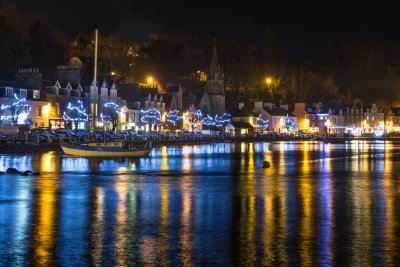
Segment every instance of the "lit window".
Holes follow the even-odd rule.
[[[6,90],[6,96],[12,97],[13,95],[13,88],[11,88],[7,87]]]
[[[27,90],[25,89],[20,89],[20,98],[27,98]]]
[[[33,90],[33,98],[36,99],[40,99],[40,90]]]

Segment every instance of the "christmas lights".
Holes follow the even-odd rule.
[[[185,121],[186,123],[194,128],[196,128],[200,125],[201,121],[201,119],[203,116],[201,110],[197,110],[193,107],[195,106],[191,106],[189,110],[187,112],[187,116],[185,117]]]
[[[256,120],[256,127],[262,130],[266,130],[268,128],[268,124],[269,120],[263,120],[261,115],[259,115]]]
[[[166,116],[166,121],[170,123],[175,127],[178,122],[179,121],[183,119],[183,117],[181,116],[179,116],[179,111],[177,110],[172,110],[171,112],[170,110]]]
[[[377,137],[382,137],[384,134],[384,129],[380,127],[374,132],[374,136]]]
[[[143,110],[143,109],[140,111],[141,115],[141,119],[142,123],[154,125],[158,123],[157,122],[161,120],[162,116],[159,110],[153,108],[151,109]]]
[[[216,124],[214,120],[211,116],[207,114],[205,118],[202,119],[202,125],[209,126],[215,126]]]
[[[227,124],[230,123],[231,119],[231,115],[229,113],[225,113],[220,116],[216,115],[215,116],[215,126],[219,127],[223,127],[222,126]]]
[[[77,100],[77,105],[74,105],[69,102],[67,107],[66,107],[68,112],[64,111],[63,115],[63,119],[66,121],[76,122],[83,121],[88,121],[88,117],[89,117],[82,101],[81,100]]]
[[[0,120],[2,121],[6,121],[10,120],[14,123],[18,123],[18,120],[24,121],[28,118],[31,111],[31,106],[28,104],[26,104],[26,100],[25,98],[21,98],[21,100],[15,93],[14,95],[14,99],[17,100],[10,105],[6,105],[2,104],[1,108],[2,112],[6,114],[9,113],[9,115],[4,115],[0,116]]]
[[[103,123],[108,123],[111,121],[113,121],[115,123],[117,123],[118,118],[122,113],[126,113],[127,112],[127,108],[125,106],[121,108],[119,105],[113,102],[108,102],[110,103],[105,103],[103,106],[108,110],[107,114],[100,113],[100,117]]]
[[[285,118],[284,116],[284,126],[287,130],[291,132],[292,130],[293,132],[293,129],[295,125],[295,124],[288,116],[287,114]]]

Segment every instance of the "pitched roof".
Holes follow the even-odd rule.
[[[267,108],[268,109],[265,109],[270,115],[275,116],[284,116],[288,115],[292,117],[296,117],[288,111],[282,108],[275,108],[271,109]]]
[[[242,129],[254,129],[254,128],[250,123],[246,122],[242,122],[232,121],[231,123],[235,128]]]
[[[178,85],[171,85],[173,86],[168,86],[167,88],[167,92],[175,93],[179,92],[180,88],[180,86]]]
[[[248,117],[255,116],[257,115],[248,108],[244,107],[241,109],[235,108],[234,110],[230,110],[232,117]]]

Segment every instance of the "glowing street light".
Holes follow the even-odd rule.
[[[152,84],[154,81],[153,77],[149,76],[147,79],[147,83],[150,84]]]
[[[271,83],[272,81],[272,79],[270,77],[267,77],[265,81],[268,87]]]

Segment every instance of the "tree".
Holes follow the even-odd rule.
[[[208,114],[202,119],[202,123],[203,127],[205,127],[210,128],[215,126],[215,122],[213,117],[212,117]]]
[[[15,93],[14,95],[14,99],[12,99],[10,104],[5,104],[7,105],[2,104],[1,107],[1,114],[0,121],[11,121],[12,124],[17,124],[19,120],[24,122],[22,123],[25,124],[29,117],[31,111],[31,107],[30,105],[26,103],[26,99],[25,98],[21,98],[21,100]]]
[[[256,120],[256,128],[258,131],[262,131],[267,130],[268,126],[268,122],[270,121],[266,120],[263,120],[261,115],[259,115]]]
[[[231,119],[231,114],[227,113],[223,113],[223,114],[219,116],[220,115],[215,115],[215,126],[217,127],[221,127],[223,129],[226,125],[230,123]]]
[[[162,117],[160,111],[156,109],[152,108],[151,109],[141,110],[140,112],[141,118],[141,122],[146,124],[150,125],[150,129],[152,132],[153,127],[160,121]]]
[[[103,111],[100,115],[101,120],[105,123],[110,123],[112,128],[112,131],[115,131],[119,125],[119,119],[121,115],[121,113],[125,113],[127,108],[123,107],[121,108],[119,105],[113,102],[108,102],[110,103],[105,103],[103,106]]]
[[[70,122],[74,123],[76,131],[78,128],[78,123],[80,122],[84,122],[88,121],[88,116],[87,111],[84,106],[84,104],[81,100],[77,100],[72,102],[71,103],[70,101],[66,107],[66,111],[64,111],[63,115],[63,119]]]
[[[185,119],[186,123],[191,126],[192,130],[192,131],[197,128],[201,125],[201,120],[203,116],[201,112],[201,110],[196,110],[194,106],[195,105],[192,105],[187,112],[187,115]]]
[[[170,124],[172,127],[175,132],[178,122],[182,120],[183,117],[179,115],[179,111],[177,110],[172,110],[171,112],[170,110],[166,116],[166,122]]]
[[[26,44],[29,38],[27,27],[15,8],[4,0],[0,0],[0,59],[0,72],[13,72],[17,68],[22,66],[30,61],[30,55],[28,46]]]

